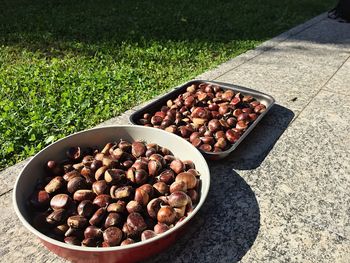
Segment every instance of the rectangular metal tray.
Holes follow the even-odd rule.
[[[268,112],[271,108],[275,102],[273,97],[264,93],[251,89],[244,87],[232,84],[213,81],[201,80],[193,80],[175,88],[175,89],[162,96],[158,99],[152,102],[130,115],[129,120],[132,124],[137,125],[137,121],[142,118],[144,113],[154,113],[160,110],[161,107],[164,106],[169,99],[175,99],[179,95],[186,92],[187,87],[193,84],[207,83],[208,84],[218,85],[225,90],[230,89],[236,92],[239,92],[244,95],[249,95],[253,97],[258,100],[266,106],[266,111],[259,115],[257,119],[255,120],[235,143],[228,149],[224,151],[215,153],[213,152],[205,152],[200,150],[204,157],[211,160],[216,160],[225,158],[227,156],[238,147],[238,146],[247,136],[255,127]]]

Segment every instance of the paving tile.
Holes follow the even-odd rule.
[[[28,163],[31,158],[29,158],[25,160],[0,172],[0,196],[14,188],[15,181],[17,177],[26,164]]]
[[[260,166],[256,170],[239,171],[240,175],[244,178],[254,191],[263,200],[260,205],[267,206],[266,213],[261,213],[263,217],[275,212],[280,215],[291,216],[297,215],[304,221],[311,225],[320,226],[343,237],[350,239],[350,197],[349,193],[350,185],[350,118],[348,114],[350,106],[350,97],[339,95],[327,91],[323,91],[318,94],[283,134]],[[232,167],[230,156],[224,163]]]
[[[349,58],[339,70],[326,85],[323,89],[329,91],[336,93],[337,93],[350,96],[350,60]]]
[[[57,256],[49,251],[22,225],[16,215],[12,205],[12,191],[0,197],[0,232],[2,233],[0,236],[0,254],[1,262],[59,262],[66,262]]]
[[[242,263],[249,262],[310,262],[326,263],[331,262],[344,263],[348,262],[350,255],[350,241],[341,237],[322,228],[306,224],[295,218],[290,219],[271,215],[260,222],[263,225],[260,227],[259,234],[250,251],[245,255],[241,261]],[[225,262],[220,259],[219,262]]]
[[[349,56],[349,49],[343,48],[338,48],[338,45],[328,44],[324,43],[321,38],[321,34],[312,34],[309,32],[320,31],[326,34],[331,34],[334,38],[335,43],[342,38],[350,37],[350,30],[342,30],[341,33],[334,29],[333,21],[323,20],[321,22],[290,38],[237,68],[227,73],[216,79],[217,81],[228,82],[259,90],[273,96],[279,104],[291,110],[297,115],[320,89],[333,75]]]

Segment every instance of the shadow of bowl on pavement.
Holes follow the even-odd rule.
[[[211,172],[211,184],[209,194],[205,203],[202,208],[193,219],[186,233],[170,248],[153,259],[148,261],[148,263],[161,262],[237,262],[244,256],[254,243],[260,227],[260,213],[259,206],[254,193],[244,179],[231,169],[220,164],[209,164]]]
[[[234,169],[243,170],[249,170],[257,168],[262,162],[276,143],[279,138],[287,128],[294,117],[294,113],[290,110],[280,105],[275,104],[268,113],[236,149],[228,157],[223,160],[223,166],[225,164]]]

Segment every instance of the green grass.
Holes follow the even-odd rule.
[[[37,152],[50,143],[68,134],[91,127],[161,93],[215,66],[308,19],[331,8],[336,2],[329,0],[248,0],[244,1],[232,0],[190,0],[176,1],[156,0],[150,1],[132,0],[98,1],[94,0],[78,1],[1,0],[0,23],[0,170]]]

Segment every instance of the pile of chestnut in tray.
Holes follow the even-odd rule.
[[[251,96],[244,96],[229,89],[225,90],[219,86],[205,83],[198,84],[200,85],[193,84],[187,88],[186,92],[177,96],[177,98],[170,100],[157,111],[154,113],[145,113],[142,118],[138,120],[138,124],[153,127],[160,128],[180,136],[191,142],[194,146],[206,152],[220,152],[228,149],[238,140],[251,123],[255,121],[260,114],[266,110],[266,106]]]
[[[174,156],[168,149],[153,143],[147,144],[141,141],[130,142],[122,140],[117,143],[107,143],[101,151],[94,149],[82,149],[78,147],[70,147],[66,153],[67,159],[61,162],[50,160],[45,165],[46,176],[38,181],[35,190],[30,197],[28,207],[32,214],[32,223],[35,228],[53,238],[71,244],[92,247],[104,247],[126,245],[154,237],[170,229],[183,220],[199,201],[200,185],[200,175],[191,159],[182,161]]]

